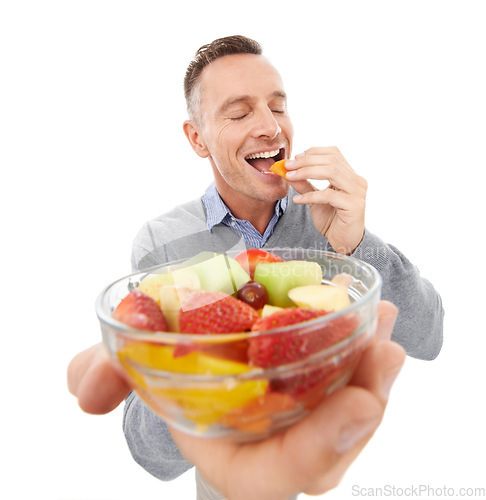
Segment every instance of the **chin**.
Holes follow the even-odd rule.
[[[262,191],[258,193],[253,193],[255,194],[254,198],[264,202],[275,202],[286,197],[289,191],[289,185],[283,180],[284,184],[278,187],[274,187],[273,189],[262,190]]]

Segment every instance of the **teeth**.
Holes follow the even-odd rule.
[[[269,151],[265,152],[255,153],[247,156],[245,159],[251,159],[264,158],[268,158],[276,156],[279,152],[280,150],[278,149],[274,151]]]

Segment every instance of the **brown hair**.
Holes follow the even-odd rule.
[[[239,35],[235,35],[217,39],[210,43],[204,45],[198,49],[193,60],[190,63],[186,71],[184,82],[184,91],[188,113],[191,118],[197,121],[199,112],[200,95],[199,80],[200,75],[203,69],[216,59],[228,55],[245,53],[258,55],[262,55],[262,48],[259,43],[249,38]]]

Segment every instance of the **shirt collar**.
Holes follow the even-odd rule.
[[[225,217],[233,217],[230,211],[221,198],[217,190],[214,181],[206,190],[202,197],[202,201],[206,210],[207,228],[210,232],[214,226],[224,221]],[[275,206],[275,213],[278,219],[285,211],[288,203],[287,197],[281,198],[283,199],[278,200]]]

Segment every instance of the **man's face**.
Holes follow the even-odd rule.
[[[281,78],[277,71],[264,57],[250,54],[236,54],[222,57],[214,61],[202,71],[201,78],[200,129],[213,169],[218,190],[225,201],[234,200],[241,202],[257,201],[273,202],[286,196],[288,189],[287,181],[269,171],[270,166],[277,160],[290,157],[293,132],[293,128],[287,112],[286,99]]]

